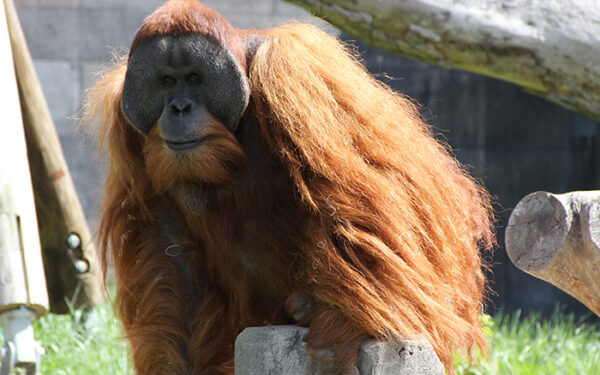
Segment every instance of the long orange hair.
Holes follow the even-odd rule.
[[[485,284],[479,247],[489,248],[494,244],[489,196],[467,173],[451,155],[448,148],[437,142],[412,103],[372,77],[345,46],[336,39],[309,25],[291,24],[270,31],[270,37],[258,50],[250,71],[252,91],[256,96],[261,129],[272,149],[281,153],[283,162],[290,171],[303,203],[311,207],[317,215],[313,223],[314,238],[304,249],[311,266],[305,269],[302,279],[313,281],[317,298],[335,305],[377,337],[383,339],[407,335],[423,334],[431,343],[447,368],[451,368],[453,350],[457,345],[469,348],[474,344],[486,348],[486,338],[481,329],[480,320]]]

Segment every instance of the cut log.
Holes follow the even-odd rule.
[[[26,42],[13,1],[5,0],[5,4],[14,61],[14,67],[17,77],[26,140],[33,185],[41,244],[50,300],[50,308],[52,312],[67,313],[71,307],[88,307],[103,301],[104,293],[101,268],[97,259],[97,253],[79,200],[40,84]],[[77,241],[66,241],[73,233],[78,239],[78,246],[70,246]]]
[[[568,293],[580,301],[596,314],[600,316],[600,191],[561,193],[535,192],[524,197],[515,208],[509,219],[505,237],[506,249],[510,259],[519,269],[548,282]]]
[[[437,65],[460,68],[518,84],[527,90],[558,104],[596,119],[600,119],[600,21],[600,8],[595,1],[561,0],[532,1],[528,0],[500,0],[492,1],[470,0],[285,0],[299,5],[344,31],[368,43],[397,54]]]

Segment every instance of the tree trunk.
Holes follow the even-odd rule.
[[[533,2],[528,0],[402,0],[285,0],[301,6],[339,28],[371,44],[396,54],[437,65],[460,68],[518,84],[528,91],[600,121],[600,6],[593,1],[575,0],[549,0]]]

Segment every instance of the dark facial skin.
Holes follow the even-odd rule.
[[[168,35],[151,37],[140,43],[130,56],[122,97],[122,109],[129,122],[143,133],[147,135],[154,126],[159,126],[161,135],[169,148],[176,151],[190,149],[202,144],[203,140],[200,135],[210,115],[218,120],[233,132],[248,103],[249,91],[245,74],[231,53],[212,40],[196,34],[185,34],[176,36]]]

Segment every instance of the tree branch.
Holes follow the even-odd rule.
[[[524,0],[497,0],[493,1],[465,0],[285,0],[305,8],[316,15],[322,17],[333,25],[371,44],[396,54],[437,65],[460,68],[518,84],[528,91],[600,121],[600,8],[585,0],[550,0],[535,2]]]

